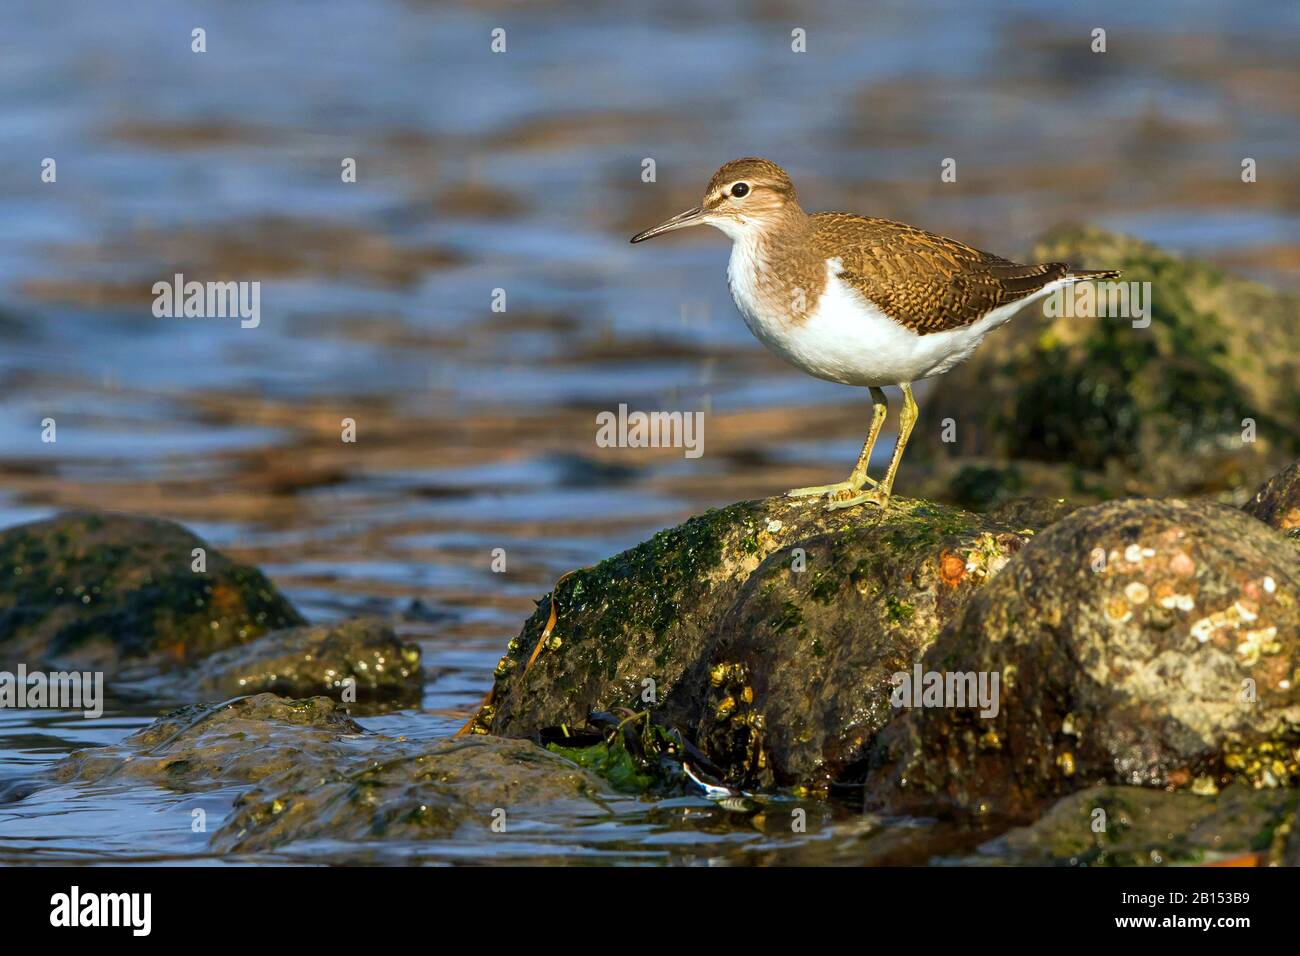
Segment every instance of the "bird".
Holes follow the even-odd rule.
[[[902,222],[838,212],[805,213],[789,175],[777,164],[754,156],[725,162],[711,177],[700,204],[630,238],[633,244],[687,227],[710,224],[733,241],[726,276],[732,298],[749,331],[768,349],[806,373],[831,382],[869,388],[873,404],[872,420],[861,454],[846,481],[788,491],[790,497],[824,497],[829,511],[868,503],[888,507],[901,458],[919,415],[911,384],[943,374],[970,356],[984,338],[1029,304],[1071,283],[1120,278],[1119,270],[1081,270],[1060,262],[1021,264]],[[867,475],[870,458],[889,409],[884,386],[899,386],[903,397],[897,440],[885,474],[879,481]]]

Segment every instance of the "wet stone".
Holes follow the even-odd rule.
[[[823,787],[865,756],[868,742],[897,712],[891,701],[894,674],[908,670],[972,594],[987,583],[1032,536],[1034,531],[935,506],[921,506],[912,513],[850,531],[804,539],[794,544],[804,552],[807,570],[794,573],[792,547],[773,554],[754,573],[719,623],[708,661],[708,682],[697,696],[704,701],[694,736],[713,761],[729,768],[728,779],[749,787],[800,783]]]
[[[864,775],[867,807],[893,813],[966,812],[1011,820],[1030,819],[1054,799],[1089,785],[1108,783],[1205,792],[1237,783],[1264,788],[1295,786],[1300,777],[1300,563],[1286,538],[1235,508],[1203,501],[1133,499],[1080,509],[1037,535],[947,626],[921,659],[926,672],[999,675],[1002,696],[996,717],[981,717],[974,709],[947,706],[911,708],[878,736]]]
[[[279,848],[300,841],[331,839],[352,842],[415,841],[448,836],[463,827],[507,834],[527,821],[551,818],[556,814],[593,818],[608,815],[604,801],[615,796],[600,778],[528,741],[480,736],[423,745],[419,750],[372,761],[365,767],[321,769],[316,778],[285,787],[264,787],[241,796],[230,819],[212,838],[212,849],[221,852],[249,852]]]
[[[440,741],[410,740],[368,732],[352,720],[344,708],[322,696],[298,701],[263,693],[216,705],[186,707],[167,715],[117,745],[76,752],[56,765],[53,782],[66,785],[147,784],[183,793],[242,786],[230,818],[211,836],[211,849],[220,852],[241,852],[282,848],[301,841],[328,839],[365,843],[428,839],[474,825],[488,832],[500,818],[506,832],[532,818],[551,819],[557,812],[585,818],[608,815],[607,801],[618,797],[601,778],[530,742],[482,736]]]
[[[323,697],[292,701],[268,693],[217,704],[189,706],[170,713],[116,745],[76,752],[57,764],[53,775],[60,782],[78,781],[99,783],[111,780],[150,784],[181,790],[202,790],[235,783],[253,783],[274,778],[282,782],[315,778],[321,768],[355,764],[370,759],[372,737],[351,719],[345,708]]]
[[[1134,787],[1094,786],[1061,799],[1033,824],[1011,830],[981,846],[970,862],[985,863],[995,860],[1022,865],[1131,866],[1201,864],[1258,854],[1261,864],[1280,862],[1285,850],[1285,839],[1298,798],[1295,789],[1258,790],[1236,783],[1217,794],[1199,794],[1186,791],[1168,792]]]
[[[1300,461],[1296,461],[1268,480],[1243,508],[1245,512],[1276,529],[1290,535],[1300,532]]]
[[[223,648],[244,644],[271,630],[304,623],[302,617],[259,570],[232,560],[174,522],[105,513],[72,512],[0,532],[0,659],[11,671],[18,662],[114,672],[124,665],[148,665],[164,670],[182,667]],[[203,549],[206,571],[194,571],[195,549]]]
[[[378,619],[364,618],[333,624],[290,628],[272,632],[246,645],[219,652],[202,662],[187,685],[188,692],[202,698],[266,692],[292,697],[322,694],[367,708],[383,704],[418,703],[422,687],[421,654],[418,645],[401,641],[390,625]]]
[[[886,514],[869,507],[827,513],[823,502],[778,497],[711,511],[562,581],[555,594],[556,623],[527,668],[551,615],[551,596],[544,598],[500,664],[491,703],[479,714],[479,730],[532,737],[549,727],[581,725],[592,711],[651,711],[653,721],[680,729],[698,742],[732,782],[753,785],[804,783],[822,787],[866,754],[866,744],[893,714],[889,698],[890,676],[913,662],[972,593],[985,585],[1034,534],[1036,522],[1055,519],[1069,509],[1058,504],[1010,512],[1010,522],[920,501],[897,498]]]

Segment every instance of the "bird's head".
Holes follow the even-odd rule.
[[[713,225],[734,240],[763,231],[781,222],[792,213],[801,213],[793,185],[785,171],[775,164],[766,160],[751,157],[734,160],[723,165],[711,178],[700,204],[632,237],[631,242],[636,243],[670,231],[697,225]]]

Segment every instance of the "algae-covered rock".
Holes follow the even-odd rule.
[[[1280,864],[1289,867],[1300,867],[1300,805],[1296,810],[1289,822],[1279,827],[1279,834],[1284,840]]]
[[[864,744],[890,714],[886,686],[891,673],[912,662],[971,592],[988,580],[1032,534],[1034,527],[899,498],[885,514],[871,507],[827,512],[821,502],[779,498],[735,504],[662,532],[638,547],[563,579],[553,595],[556,619],[530,671],[527,666],[552,613],[551,595],[542,601],[499,666],[492,701],[479,716],[479,729],[507,735],[533,735],[548,727],[581,725],[592,711],[651,711],[655,722],[684,730],[734,779],[748,783],[825,782],[860,755]],[[1039,505],[1035,520],[1061,513]]]
[[[55,664],[113,671],[122,664],[147,661],[162,667],[185,665],[219,649],[247,642],[270,630],[304,623],[300,615],[258,570],[231,560],[177,524],[168,521],[99,513],[76,512],[0,531],[0,661]],[[201,559],[206,570],[192,570]]]
[[[420,646],[400,640],[390,625],[379,620],[364,618],[334,624],[291,628],[275,631],[242,646],[218,652],[200,664],[187,688],[200,698],[269,692],[293,698],[321,694],[341,700],[350,685],[356,693],[347,695],[347,702],[365,705],[418,701],[422,686]]]
[[[641,710],[643,692],[650,691],[656,701],[666,701],[685,668],[700,662],[712,640],[714,623],[761,561],[796,537],[850,525],[854,518],[795,501],[770,500],[742,502],[697,516],[589,569],[569,574],[540,603],[498,666],[491,704],[479,715],[479,729],[503,734],[530,735],[545,727],[582,721],[590,711],[630,707]],[[540,649],[535,665],[524,678],[525,666],[547,624],[553,599],[558,617],[557,626]]]
[[[1069,313],[1050,319],[1035,305],[989,337],[970,360],[935,381],[907,458],[918,471],[927,458],[933,473],[922,490],[976,509],[1009,495],[1034,493],[1093,500],[1129,494],[1219,494],[1235,502],[1300,451],[1300,299],[1224,274],[1207,264],[1181,259],[1142,242],[1092,229],[1067,229],[1049,237],[1032,251],[1036,261],[1054,260],[1123,270],[1123,283],[1139,283],[1143,304],[1149,304],[1149,325],[1134,328],[1133,299],[1126,316],[1092,318]],[[956,441],[947,442],[939,423],[950,417],[956,425]]]
[[[748,786],[797,783],[828,784],[847,766],[863,758],[867,744],[895,713],[890,701],[893,675],[909,669],[972,593],[993,577],[1033,534],[1031,529],[937,506],[919,505],[886,521],[805,539],[770,556],[752,575],[717,627],[705,684],[691,673],[681,687],[691,700],[705,701],[696,730],[696,741],[715,763],[729,768],[728,778]],[[807,569],[794,572],[794,548],[802,550]]]
[[[1236,783],[1216,795],[1104,785],[1089,788],[1061,799],[1032,825],[1008,831],[981,847],[973,862],[985,863],[995,860],[1024,865],[1131,866],[1198,864],[1257,854],[1261,863],[1281,862],[1286,846],[1285,837],[1299,797],[1295,789],[1256,790]]]
[[[1300,533],[1300,461],[1296,461],[1269,479],[1243,507],[1245,512],[1279,530],[1292,535]]]
[[[909,818],[861,814],[852,822],[840,822],[820,838],[794,847],[773,848],[762,862],[799,866],[909,866],[931,864],[971,866],[1151,866],[1212,864],[1253,865],[1289,865],[1286,854],[1293,849],[1293,819],[1300,791],[1288,788],[1256,789],[1235,783],[1216,793],[1108,785],[1093,786],[1062,797],[1031,823],[1017,828],[982,817]]]
[[[185,793],[242,787],[232,815],[212,837],[211,848],[219,852],[263,850],[309,839],[376,841],[417,840],[450,833],[461,826],[477,826],[490,833],[503,815],[508,829],[545,805],[547,817],[558,810],[588,816],[607,814],[603,800],[617,796],[599,777],[528,741],[481,737],[435,742],[387,736],[363,730],[340,705],[324,697],[293,701],[266,693],[214,705],[186,707],[167,715],[116,745],[79,751],[62,760],[53,770],[54,782],[64,785],[147,784]]]
[[[146,783],[181,790],[203,790],[234,783],[256,783],[273,777],[283,783],[313,777],[325,768],[347,766],[369,759],[370,746],[360,740],[366,732],[350,718],[344,708],[324,697],[290,701],[269,693],[217,704],[188,706],[161,718],[117,745],[79,751],[62,760],[53,771],[56,781],[78,781],[97,783],[110,779]]]
[[[233,815],[213,837],[210,846],[218,852],[248,852],[278,848],[294,842],[324,839],[351,841],[406,841],[445,837],[462,827],[475,827],[486,833],[508,833],[544,806],[547,817],[561,811],[580,816],[604,816],[608,812],[601,801],[614,795],[599,777],[527,741],[478,736],[438,743],[337,773],[326,767],[315,780],[288,787],[264,787],[240,797]]]
[[[1295,785],[1300,744],[1300,563],[1287,539],[1237,509],[1208,501],[1123,500],[1078,510],[1037,535],[989,585],[978,591],[923,656],[923,672],[999,676],[1000,705],[995,716],[982,717],[971,707],[921,706],[891,723],[876,740],[866,781],[867,806],[912,813],[961,809],[1012,819],[1030,819],[1045,802],[1088,785],[1107,783],[1208,791],[1236,780],[1261,787]]]

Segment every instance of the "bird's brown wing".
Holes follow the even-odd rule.
[[[838,213],[822,213],[813,216],[813,241],[820,253],[843,263],[839,278],[904,326],[922,335],[965,327],[998,307],[1030,295],[1069,272],[1064,263],[1022,265],[905,224]]]

